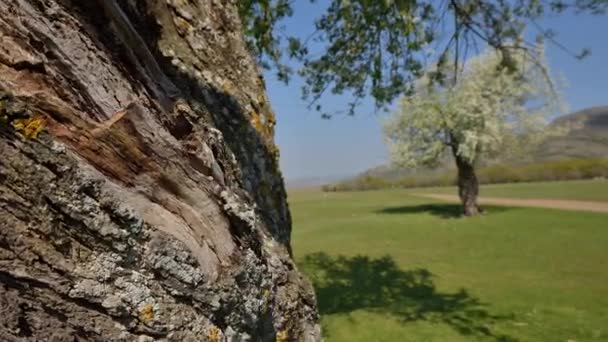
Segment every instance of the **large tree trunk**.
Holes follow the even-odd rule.
[[[459,197],[463,206],[463,212],[465,216],[474,216],[480,214],[482,211],[478,204],[479,185],[474,166],[467,160],[455,154],[455,156],[458,172],[458,177],[457,181]]]
[[[290,218],[273,138],[274,120],[260,75],[242,40],[235,1],[135,0],[1,0],[0,11],[0,341],[146,341],[159,340],[182,341],[313,341],[321,339],[312,288],[299,274],[290,256]]]

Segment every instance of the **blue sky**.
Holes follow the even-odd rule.
[[[374,114],[372,106],[368,104],[361,107],[357,116],[335,116],[330,120],[321,119],[319,113],[307,108],[300,95],[301,80],[295,78],[287,85],[277,81],[271,73],[267,73],[266,78],[267,90],[274,110],[277,116],[276,140],[281,152],[281,168],[287,180],[317,177],[326,178],[341,177],[355,174],[388,161],[388,154],[384,144],[379,119],[384,114]],[[555,46],[547,44],[547,57],[554,73],[560,73],[567,79],[568,87],[565,92],[565,99],[572,111],[594,106],[608,105],[608,16],[565,14],[545,19],[541,25],[557,30],[559,42],[576,52],[588,46],[592,51],[592,55],[582,61],[578,61]],[[297,32],[303,37],[314,30],[313,20],[320,12],[320,5],[311,5],[306,1],[295,1],[295,16],[285,22],[287,32]],[[322,103],[324,107],[337,109],[344,108],[349,99],[344,97],[326,97]]]

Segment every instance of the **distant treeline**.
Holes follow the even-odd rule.
[[[484,167],[477,170],[477,174],[480,184],[486,184],[567,180],[572,180],[596,178],[608,178],[608,159],[573,159],[565,160],[540,162],[518,165],[496,165]],[[408,176],[395,180],[389,180],[369,175],[361,176],[351,180],[323,186],[323,191],[354,191],[373,190],[389,188],[409,188],[443,186],[451,186],[456,185],[456,169],[444,173],[429,175],[416,175]]]

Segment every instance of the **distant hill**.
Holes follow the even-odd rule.
[[[536,160],[551,160],[581,158],[608,158],[608,106],[602,106],[585,109],[577,112],[560,117],[552,124],[566,124],[571,128],[567,135],[549,140],[540,146],[534,155]]]
[[[565,136],[549,139],[533,152],[534,159],[538,161],[559,160],[565,159],[608,158],[608,106],[589,108],[559,117],[551,125],[559,125],[565,124],[571,129]],[[412,170],[397,168],[391,165],[383,165],[372,168],[364,172],[357,177],[369,176],[387,180],[396,180],[405,177],[423,173],[425,175],[439,174],[453,168],[451,157],[446,157],[440,167],[432,170]]]

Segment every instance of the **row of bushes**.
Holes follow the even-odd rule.
[[[550,161],[519,165],[494,165],[481,168],[476,171],[480,184],[512,183],[521,182],[547,181],[570,180],[598,178],[608,178],[608,159],[572,159],[568,160]],[[354,191],[375,190],[389,188],[409,188],[439,186],[450,186],[456,184],[456,169],[444,173],[432,175],[419,175],[409,176],[396,180],[390,180],[368,175],[351,180],[323,186],[323,191]]]

